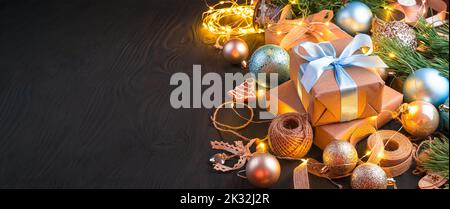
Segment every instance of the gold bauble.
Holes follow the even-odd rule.
[[[427,102],[421,101],[417,101],[407,104],[405,111],[401,114],[401,119],[403,126],[407,132],[416,137],[422,138],[430,135],[435,132],[439,125],[439,114],[436,108],[431,104]]]
[[[223,47],[223,55],[226,60],[233,64],[238,64],[245,60],[249,55],[249,48],[245,41],[239,38],[232,38],[225,43]]]
[[[349,173],[354,169],[357,164],[358,160],[358,155],[356,150],[352,144],[346,141],[340,140],[335,140],[326,146],[323,152],[323,162],[328,168],[331,173],[337,176],[345,175],[345,174]]]
[[[258,152],[254,153],[247,163],[246,168],[246,175],[249,182],[257,187],[266,188],[270,187],[278,181],[280,174],[280,165],[277,159],[272,155],[268,153]]]
[[[352,174],[351,179],[351,187],[354,189],[386,189],[387,187],[387,176],[384,170],[379,166],[375,164],[369,163],[364,163],[355,168],[355,169]]]

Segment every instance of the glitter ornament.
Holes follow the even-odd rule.
[[[375,164],[369,163],[359,165],[354,171],[351,177],[351,187],[354,189],[386,189],[387,187],[387,176],[385,172],[382,168]]]
[[[357,164],[358,160],[358,155],[356,150],[352,144],[346,141],[340,140],[335,140],[326,146],[323,152],[323,160],[324,164],[328,167],[329,171],[335,175],[339,176],[344,175],[350,173],[354,169]]]
[[[289,80],[290,79],[289,70],[290,57],[286,50],[276,45],[269,44],[260,47],[254,52],[249,61],[248,67],[250,72],[256,79],[258,84],[264,88],[268,88],[275,87]],[[278,83],[271,85],[270,80],[270,74],[278,74]]]
[[[375,37],[396,38],[405,46],[406,46],[412,49],[416,49],[417,47],[417,43],[416,36],[414,31],[407,23],[400,21],[391,21],[377,27],[373,29],[373,36]]]

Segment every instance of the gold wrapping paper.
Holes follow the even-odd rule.
[[[340,122],[341,116],[341,102],[340,91],[335,78],[333,70],[329,70],[323,73],[309,94],[308,94],[299,81],[298,74],[299,66],[306,61],[299,57],[291,48],[290,53],[290,77],[296,86],[297,92],[303,103],[304,108],[308,112],[310,121],[313,127]],[[369,69],[357,67],[352,66],[344,68],[358,86],[358,119],[377,115],[381,111],[382,103],[382,96],[384,85],[384,81]],[[342,51],[352,40],[352,38],[346,38],[342,39],[331,41],[336,50],[338,57]],[[301,50],[300,52],[304,54]]]

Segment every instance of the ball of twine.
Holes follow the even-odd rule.
[[[313,139],[313,131],[306,114],[294,113],[288,113],[277,116],[271,123],[269,129],[269,146],[273,154],[281,158],[285,158],[298,159],[306,155],[312,145]]]

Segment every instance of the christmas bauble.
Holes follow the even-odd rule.
[[[355,35],[358,33],[368,33],[371,26],[372,20],[373,15],[369,7],[363,3],[356,1],[352,1],[339,10],[335,18],[337,25],[345,31],[351,35]]]
[[[405,130],[412,135],[420,138],[428,136],[435,132],[439,125],[439,114],[436,108],[431,104],[427,102],[421,101],[414,101],[416,102],[409,103],[406,108],[402,113],[401,118],[402,124]]]
[[[445,131],[449,131],[449,98],[447,98],[446,102],[443,104],[439,106],[440,116],[441,122],[441,126]]]
[[[249,70],[253,75],[257,81],[257,83],[263,87],[268,88],[275,87],[289,80],[289,54],[282,48],[276,45],[269,44],[261,47],[256,50],[251,57],[248,64]],[[278,76],[277,84],[271,84],[270,74],[277,74]]]
[[[254,153],[247,163],[246,168],[246,175],[249,182],[258,187],[267,188],[274,184],[278,181],[280,174],[280,165],[277,159],[272,155],[268,153],[258,152]]]
[[[375,37],[396,38],[404,45],[412,49],[416,49],[417,48],[417,44],[415,32],[407,23],[400,21],[390,21],[392,22],[387,22],[375,28],[373,28],[373,36]]]
[[[223,55],[226,60],[233,64],[238,64],[240,63],[247,58],[249,54],[249,50],[248,46],[245,41],[239,38],[232,38],[225,43],[223,47]]]
[[[340,140],[335,140],[326,146],[323,152],[323,162],[328,168],[330,172],[337,176],[343,175],[349,173],[354,169],[357,164],[358,160],[358,155],[356,150],[352,144],[346,141]]]
[[[439,71],[431,68],[422,68],[411,73],[407,78],[404,84],[403,88],[403,92],[406,102],[412,102],[418,100],[426,101],[432,104],[437,107],[445,102],[445,101],[449,96],[449,79],[440,75]]]
[[[355,168],[351,177],[351,187],[354,189],[386,189],[387,187],[387,176],[385,172],[382,168],[377,165],[370,163],[364,163]]]

